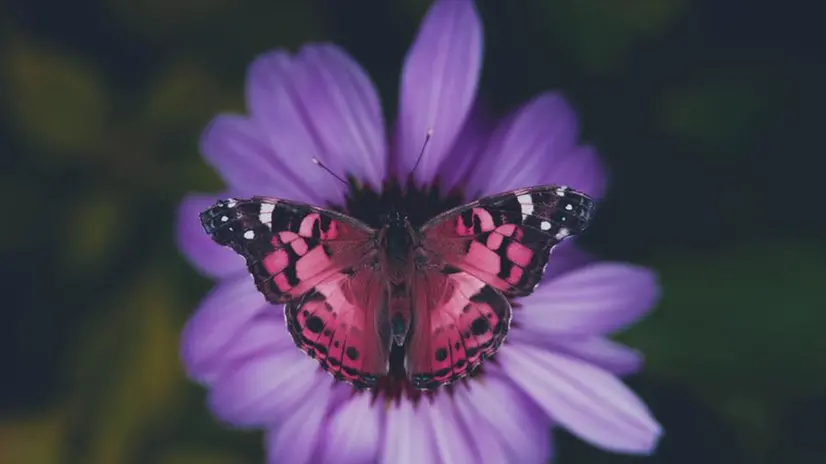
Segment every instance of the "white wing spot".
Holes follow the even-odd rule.
[[[270,203],[262,203],[260,208],[259,215],[259,222],[266,224],[271,224],[272,220],[272,213],[274,209],[274,205]]]
[[[569,190],[569,188],[567,187],[560,187],[556,189],[555,192],[558,196],[562,197],[566,196],[566,194]]]
[[[249,240],[253,239],[255,236],[255,232],[252,230],[248,230],[244,232],[243,237]]]
[[[534,211],[534,207],[531,195],[527,194],[519,195],[517,197],[518,202],[521,204],[521,211],[523,215],[523,218],[525,218],[529,215],[532,215]]]
[[[528,205],[524,204],[521,206],[521,210],[523,214],[523,216],[532,215],[534,211],[534,206],[532,205]]]
[[[227,206],[231,208],[235,207],[237,205],[237,201],[236,200],[231,198],[226,201]]]
[[[572,211],[574,209],[572,204],[567,204],[564,209],[567,211]]]
[[[547,230],[551,229],[551,223],[547,221],[542,221],[540,224],[540,225],[541,230]]]
[[[229,220],[228,216],[225,215],[220,218],[221,222],[227,222]]]

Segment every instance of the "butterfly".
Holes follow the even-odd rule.
[[[372,388],[389,371],[391,348],[404,349],[404,369],[411,384],[419,390],[432,390],[467,376],[500,347],[510,328],[512,310],[509,298],[530,295],[542,278],[552,248],[562,240],[585,230],[591,218],[595,203],[584,194],[567,187],[550,185],[520,189],[483,198],[441,213],[417,228],[401,211],[384,215],[377,229],[340,212],[277,198],[260,197],[223,199],[199,215],[201,223],[214,242],[232,249],[244,258],[256,286],[270,304],[283,304],[287,328],[297,345],[335,377],[363,388]]]

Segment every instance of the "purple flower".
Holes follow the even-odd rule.
[[[606,334],[627,326],[648,312],[659,297],[654,273],[633,265],[597,261],[566,242],[555,250],[544,281],[531,296],[514,301],[513,327],[505,344],[473,377],[432,393],[418,393],[402,382],[386,383],[376,392],[363,392],[336,381],[294,345],[286,329],[280,307],[269,306],[255,288],[240,256],[211,242],[198,223],[198,214],[219,197],[269,195],[321,205],[345,205],[351,191],[310,162],[316,156],[334,172],[352,174],[368,188],[379,189],[392,173],[408,173],[413,166],[428,128],[434,129],[431,145],[415,172],[418,182],[453,189],[467,200],[515,188],[550,183],[567,185],[600,198],[606,178],[594,149],[578,146],[575,115],[559,95],[543,93],[494,128],[474,106],[482,53],[482,27],[471,0],[440,0],[430,9],[405,62],[402,76],[400,110],[392,145],[388,142],[376,91],[365,72],[339,48],[329,45],[307,45],[294,56],[278,50],[261,56],[250,66],[246,87],[249,116],[220,115],[206,129],[201,147],[207,161],[222,175],[229,189],[217,195],[190,195],[179,208],[178,245],[197,268],[218,282],[183,331],[182,356],[190,376],[209,388],[209,405],[220,419],[236,426],[265,428],[268,454],[271,462],[546,462],[552,451],[548,428],[557,423],[598,447],[619,452],[650,453],[662,431],[645,406],[616,376],[639,369],[641,355],[606,338]]]

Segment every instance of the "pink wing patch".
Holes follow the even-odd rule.
[[[448,273],[419,273],[415,279],[413,305],[415,313],[411,340],[407,348],[407,373],[413,385],[419,389],[430,390],[465,377],[480,365],[484,359],[494,354],[506,337],[510,325],[511,309],[509,302],[503,295],[477,278],[465,272]]]
[[[361,387],[373,387],[380,376],[386,374],[388,370],[390,339],[388,331],[380,329],[379,319],[384,303],[383,285],[373,274],[365,270],[349,276],[343,274],[319,285],[299,300],[289,303],[284,307],[287,326],[297,345],[310,356],[318,360],[322,367],[337,378]]]
[[[585,195],[566,187],[542,186],[513,191],[485,198],[441,214],[424,225],[421,230],[425,237],[425,246],[431,261],[467,272],[510,296],[524,296],[530,294],[541,279],[552,248],[562,240],[582,232],[588,225],[594,206],[593,201]]]

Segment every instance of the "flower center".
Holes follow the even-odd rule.
[[[409,179],[404,185],[394,177],[385,181],[380,191],[365,187],[350,179],[349,187],[344,206],[332,205],[331,208],[354,217],[375,228],[382,228],[385,218],[393,214],[400,214],[406,217],[414,228],[419,228],[432,218],[443,212],[460,205],[466,201],[463,190],[456,188],[444,193],[438,182],[418,187]],[[388,374],[378,379],[378,385],[372,392],[374,400],[382,400],[387,404],[399,401],[404,398],[415,402],[424,396],[430,396],[440,391],[450,391],[452,386],[444,386],[435,391],[421,391],[412,386],[407,377],[404,366],[405,352],[406,348],[392,344],[389,360],[390,368]],[[475,371],[471,376],[479,376],[481,368]]]
[[[360,185],[351,180],[344,207],[334,206],[332,208],[347,214],[364,222],[374,228],[379,228],[383,226],[383,218],[392,213],[397,213],[401,214],[409,219],[413,227],[418,228],[430,219],[445,211],[465,203],[464,193],[461,189],[455,188],[448,192],[443,192],[437,182],[431,185],[417,186],[409,179],[404,186],[397,178],[393,177],[385,181],[380,192]]]

